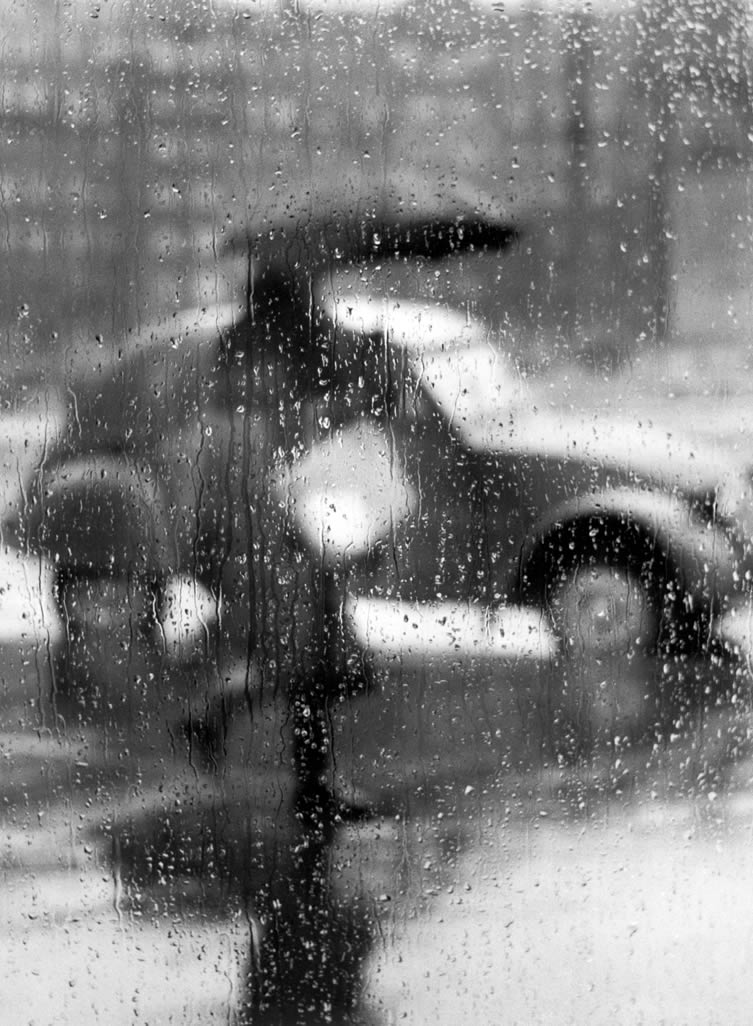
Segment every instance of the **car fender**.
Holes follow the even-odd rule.
[[[515,590],[520,597],[529,601],[535,593],[541,594],[543,582],[536,577],[541,573],[537,559],[554,536],[569,527],[586,521],[605,520],[635,527],[641,538],[660,554],[667,567],[666,576],[673,577],[688,607],[698,603],[713,614],[728,603],[739,589],[739,556],[724,530],[716,523],[704,521],[689,505],[676,495],[622,487],[604,490],[570,499],[549,510],[536,524],[522,547]]]
[[[46,467],[41,478],[39,492],[28,524],[30,544],[51,557],[58,568],[89,574],[121,572],[160,576],[165,560],[168,533],[166,492],[159,476],[148,462],[123,453],[93,452],[62,460]]]

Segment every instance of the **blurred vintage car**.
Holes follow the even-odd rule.
[[[588,733],[603,726],[641,729],[673,714],[678,695],[651,694],[624,671],[641,652],[748,653],[752,522],[749,472],[631,412],[598,405],[575,409],[556,379],[524,377],[484,315],[484,294],[462,301],[475,267],[515,258],[516,231],[489,205],[460,196],[440,211],[411,205],[388,216],[378,208],[362,221],[309,215],[268,223],[230,248],[203,307],[136,330],[115,350],[105,348],[56,393],[32,394],[13,422],[6,463],[6,540],[27,559],[41,560],[58,602],[43,601],[55,661],[55,696],[83,717],[119,698],[136,674],[157,676],[168,665],[213,667],[205,688],[186,700],[193,716],[220,707],[226,717],[239,702],[327,677],[336,696],[380,659],[416,662],[437,656],[570,667],[544,701],[553,717]]]

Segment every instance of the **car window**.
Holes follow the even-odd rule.
[[[486,0],[93,2],[46,5],[27,0],[3,10],[0,166],[0,496],[0,742],[3,776],[4,1023],[350,1023],[747,1022],[750,934],[740,887],[749,869],[752,478],[750,9],[740,0],[493,3]]]

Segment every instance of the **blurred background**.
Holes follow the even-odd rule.
[[[722,349],[744,332],[750,235],[747,169],[751,147],[749,13],[743,2],[542,5],[445,3],[377,6],[262,4],[6,3],[3,21],[3,279],[5,380],[60,371],[98,346],[115,347],[142,322],[201,301],[225,240],[261,223],[287,195],[342,209],[398,172],[430,194],[480,187],[507,209],[523,240],[519,259],[493,287],[500,326],[509,327],[510,343],[540,362],[567,358],[607,367],[672,337],[688,347]]]
[[[34,393],[60,394],[128,351],[144,326],[204,311],[233,290],[223,263],[232,239],[322,210],[342,220],[397,179],[413,203],[482,192],[503,209],[518,234],[513,257],[491,268],[465,294],[470,312],[480,304],[516,365],[528,375],[553,374],[574,407],[588,409],[595,381],[613,383],[610,401],[637,411],[662,407],[668,419],[744,456],[752,446],[753,134],[751,10],[745,0],[647,0],[641,3],[525,4],[435,0],[388,4],[214,0],[2,0],[0,26],[0,369],[2,411],[13,414]],[[368,907],[391,907],[364,973],[371,1022],[452,1022],[469,1013],[483,1022],[748,1022],[744,967],[752,936],[743,916],[751,870],[747,721],[715,719],[702,741],[687,738],[670,759],[639,758],[635,805],[598,775],[569,783],[564,800],[549,778],[510,774],[491,792],[483,790],[473,750],[446,748],[454,721],[449,712],[425,752],[401,754],[426,766],[442,752],[461,804],[449,832],[417,797],[413,820],[343,832],[330,854],[346,895],[356,878],[368,878]],[[13,1022],[231,1022],[243,997],[253,929],[234,894],[221,916],[177,908],[125,913],[110,856],[82,831],[92,801],[104,816],[142,803],[142,790],[170,742],[118,726],[117,754],[85,731],[62,742],[36,732],[13,675],[30,675],[28,653],[7,655],[2,743],[7,934],[0,991]],[[192,766],[170,777],[161,765],[158,783],[190,803]],[[232,824],[232,804],[220,780],[207,802]],[[489,951],[506,951],[507,978],[493,978]],[[556,968],[559,984],[542,992],[537,982]]]

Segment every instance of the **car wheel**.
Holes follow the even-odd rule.
[[[135,682],[145,681],[153,667],[152,624],[156,589],[150,582],[123,574],[95,575],[66,570],[59,573],[56,592],[65,634],[63,643],[59,648],[55,674],[57,711],[68,721],[90,722],[132,716],[143,699],[141,686],[136,687]]]
[[[638,574],[627,568],[601,562],[576,566],[551,588],[550,611],[562,642],[561,689],[558,699],[558,716],[570,748],[578,749],[599,739],[613,741],[617,738],[627,739],[643,731],[654,721],[657,710],[653,682],[653,652],[659,628],[659,614],[654,598]]]
[[[542,544],[537,562],[529,569],[538,581],[539,598],[551,618],[560,639],[561,654],[547,684],[546,695],[556,746],[562,752],[577,754],[601,742],[628,741],[647,732],[662,716],[663,697],[657,678],[657,653],[662,635],[667,591],[658,557],[649,542],[630,526],[591,521],[563,529]]]
[[[29,524],[29,542],[49,559],[56,572],[56,592],[65,634],[55,669],[55,700],[61,715],[86,719],[111,716],[115,707],[130,715],[130,703],[140,691],[141,682],[153,669],[154,629],[158,588],[165,575],[163,566],[168,539],[167,502],[159,476],[146,462],[117,453],[103,452],[63,459],[47,468],[39,484],[39,492]]]
[[[582,658],[594,660],[632,658],[636,653],[654,644],[658,631],[658,615],[655,600],[638,574],[628,568],[598,562],[591,564],[577,565],[552,585],[549,602],[558,632],[567,651]]]

